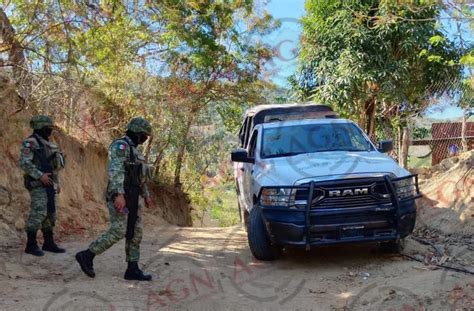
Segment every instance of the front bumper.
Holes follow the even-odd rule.
[[[358,207],[349,207],[341,206],[337,208],[323,209],[313,208],[308,203],[305,209],[286,209],[263,206],[259,204],[254,208],[261,208],[264,222],[270,238],[273,244],[285,246],[287,245],[308,247],[312,246],[345,243],[387,241],[391,241],[406,237],[412,232],[415,224],[416,216],[415,199],[421,196],[416,176],[412,175],[411,178],[415,177],[416,185],[416,193],[401,200],[397,197],[395,187],[388,175],[384,177],[391,199],[389,203]],[[312,189],[319,184],[313,182],[309,184],[309,193],[308,202],[312,196]]]

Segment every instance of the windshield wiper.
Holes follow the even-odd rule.
[[[269,156],[265,155],[262,157],[266,158],[285,157],[293,156],[303,154],[309,153],[326,152],[337,151],[356,152],[364,152],[371,151],[368,149],[347,149],[335,148],[333,149],[327,149],[314,151],[302,152],[289,152],[276,154],[268,155]]]
[[[370,151],[367,149],[344,149],[339,148],[335,149],[329,149],[319,150],[315,152],[321,152],[338,151],[342,151],[353,152],[357,152]]]
[[[366,152],[371,150],[369,149],[346,149],[344,150],[340,150],[343,151],[358,152]]]
[[[266,158],[283,157],[299,155],[299,154],[303,154],[305,152],[286,152],[288,153],[283,153],[268,155],[269,156],[264,155],[265,159]]]

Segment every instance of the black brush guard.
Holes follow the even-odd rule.
[[[308,191],[307,203],[304,209],[295,210],[288,207],[273,207],[262,205],[260,200],[261,192],[259,195],[258,200],[260,206],[264,212],[264,219],[267,224],[267,229],[280,224],[271,222],[273,221],[265,218],[265,212],[283,213],[304,212],[304,246],[309,250],[311,245],[317,245],[343,243],[350,242],[361,242],[380,241],[385,240],[382,238],[366,238],[342,239],[339,237],[327,242],[322,241],[321,243],[312,242],[312,233],[311,229],[317,226],[312,224],[312,217],[318,217],[318,203],[313,202],[315,189],[323,187],[334,188],[344,184],[346,188],[353,187],[363,184],[368,184],[381,183],[385,184],[389,197],[384,202],[385,206],[390,205],[389,210],[394,212],[393,219],[396,232],[396,237],[391,239],[400,239],[400,220],[402,216],[400,208],[408,204],[414,203],[414,200],[421,197],[418,182],[418,175],[414,174],[398,178],[392,178],[386,175],[380,177],[360,178],[351,178],[335,181],[311,182],[304,185],[280,187],[273,188],[288,188]],[[347,211],[356,209],[358,208],[339,208],[331,209],[331,213],[336,217],[344,218]],[[388,210],[387,207],[374,207],[373,211],[381,211]],[[319,209],[319,213],[329,217],[325,209]],[[413,183],[403,184],[405,180],[412,180]],[[290,222],[284,225],[292,227],[294,225]],[[285,244],[296,244],[300,245],[302,243],[282,243]],[[350,223],[346,227],[351,230]],[[357,230],[357,225],[355,225],[353,230]],[[341,202],[345,199],[341,197]]]

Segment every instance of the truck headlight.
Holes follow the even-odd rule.
[[[295,205],[295,201],[296,189],[290,188],[263,188],[260,195],[260,205],[267,206],[290,207]]]
[[[392,181],[396,189],[396,193],[399,199],[402,199],[410,197],[415,197],[417,193],[414,178],[410,176],[411,177],[396,180]]]

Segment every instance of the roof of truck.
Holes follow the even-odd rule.
[[[302,119],[296,120],[280,121],[268,123],[259,124],[258,126],[260,126],[264,128],[274,128],[278,127],[302,125],[321,124],[343,124],[354,123],[353,121],[346,119],[329,119],[324,118],[320,119]]]
[[[245,116],[251,118],[252,122],[252,129],[256,124],[278,121],[282,121],[294,119],[330,118],[337,118],[337,113],[332,110],[329,106],[312,104],[279,104],[275,105],[262,105],[251,108],[245,112]]]
[[[245,113],[245,116],[254,115],[262,111],[269,110],[283,110],[281,111],[288,110],[310,110],[315,111],[315,110],[323,112],[332,112],[333,110],[328,106],[319,104],[309,103],[291,103],[289,104],[276,104],[260,105],[247,109]]]

